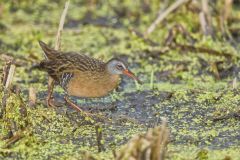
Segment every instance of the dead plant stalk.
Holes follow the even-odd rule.
[[[54,50],[55,48],[55,50],[59,50],[61,46],[61,33],[63,29],[64,25],[65,18],[67,13],[70,1],[70,0],[66,2],[65,5],[64,9],[61,16],[58,29],[56,37],[55,46]],[[50,87],[52,86],[54,82],[52,81],[54,81],[49,75],[48,84],[48,88],[52,88]],[[48,92],[48,94],[51,98],[51,94],[49,89]]]
[[[163,13],[159,12],[159,14],[157,18],[150,26],[145,33],[145,37],[146,37],[155,30],[156,26],[160,23],[172,12],[182,5],[188,2],[190,0],[177,0],[177,1],[167,8]]]

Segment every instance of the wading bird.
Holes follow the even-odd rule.
[[[40,70],[46,71],[52,79],[49,84],[48,88],[48,92],[47,101],[48,106],[54,106],[52,103],[52,95],[53,89],[55,84],[60,85],[64,90],[66,94],[65,94],[64,98],[67,103],[74,108],[82,112],[80,108],[69,99],[69,96],[74,96],[86,98],[91,98],[102,97],[106,95],[117,87],[120,81],[120,75],[125,75],[134,79],[139,83],[141,83],[139,79],[128,69],[125,63],[121,60],[117,58],[113,58],[105,63],[99,60],[90,57],[86,55],[81,54],[74,52],[64,52],[55,50],[51,48],[41,41],[39,41],[40,46],[44,52],[45,60],[42,61],[34,67]]]

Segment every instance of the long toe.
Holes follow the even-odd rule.
[[[53,99],[48,99],[47,102],[47,106],[50,107],[56,107],[54,103]]]

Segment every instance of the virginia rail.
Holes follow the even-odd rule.
[[[48,92],[47,102],[48,106],[54,106],[51,102],[54,84],[60,85],[64,90],[66,94],[64,98],[67,103],[74,108],[82,112],[82,110],[69,99],[68,96],[87,97],[102,97],[106,95],[117,87],[119,83],[120,79],[120,75],[126,75],[134,79],[139,83],[141,83],[139,79],[128,69],[126,65],[122,60],[115,58],[111,59],[105,63],[101,61],[94,58],[89,57],[85,55],[74,52],[63,52],[52,49],[43,42],[39,41],[40,46],[44,52],[45,60],[42,61],[34,67],[45,71],[51,76],[52,80],[49,85]]]

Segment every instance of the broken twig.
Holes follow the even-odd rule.
[[[56,37],[55,46],[55,50],[59,50],[61,46],[61,33],[63,29],[64,25],[65,18],[68,10],[68,8],[70,1],[67,1],[65,4],[64,10],[61,16],[61,17],[57,33]]]
[[[36,103],[36,92],[35,88],[31,87],[29,89],[29,106],[33,107]]]
[[[68,10],[68,5],[69,7],[70,0],[66,2],[65,5],[63,12],[61,16],[58,29],[56,37],[55,45],[54,49],[56,50],[60,50],[61,44],[61,33],[63,29],[64,25],[65,18]],[[52,96],[52,92],[54,85],[54,81],[49,75],[48,82],[48,91],[47,102],[51,101]],[[48,104],[49,106],[49,103]]]
[[[188,0],[178,0],[169,7],[162,13],[159,14],[157,18],[150,26],[147,30],[144,35],[145,35],[146,38],[150,33],[152,33],[153,32],[157,25],[163,21],[169,14],[182,5],[188,2]]]
[[[234,77],[233,81],[232,82],[232,87],[233,89],[237,89],[238,85],[237,77]]]
[[[163,119],[162,125],[158,127],[152,128],[154,129],[149,129],[147,133],[143,135],[138,135],[134,136],[131,140],[118,151],[113,153],[115,158],[115,160],[126,160],[124,159],[138,160],[142,159],[147,160],[163,160],[165,157],[167,150],[167,145],[169,141],[169,130],[167,127],[167,123],[166,119]]]
[[[176,24],[172,27],[171,28],[168,33],[168,35],[164,42],[164,45],[170,46],[172,43],[176,43],[176,36],[179,34],[184,35],[182,36],[190,42],[190,44],[194,44],[195,40],[196,41],[191,35],[185,28],[186,27],[182,27],[184,26],[180,24]]]
[[[209,48],[200,47],[196,47],[192,45],[188,45],[176,43],[176,45],[175,46],[171,46],[171,48],[178,48],[182,50],[180,51],[189,51],[199,53],[206,53],[218,56],[223,56],[227,58],[230,58],[235,57],[239,58],[239,56],[237,55],[235,55],[229,52],[219,51]]]
[[[228,115],[218,116],[220,117],[215,117],[211,120],[214,122],[221,121],[222,120],[226,120],[232,118],[240,119],[240,109],[239,111],[227,114]]]
[[[202,0],[202,10],[199,14],[199,17],[202,30],[204,35],[207,35],[205,36],[209,35],[213,36],[213,30],[212,23],[211,14],[209,8],[209,1],[207,0]]]
[[[10,66],[10,70],[9,68],[8,75],[6,81],[5,85],[4,83],[4,88],[8,90],[10,87],[13,80],[13,76],[15,71],[15,64],[14,66],[11,62]]]
[[[12,145],[18,141],[25,136],[21,133],[24,131],[21,130],[17,132],[16,133],[16,134],[12,136],[12,137],[8,139],[3,147],[4,148],[8,148]]]
[[[2,98],[2,106],[0,116],[1,117],[5,114],[6,110],[6,106],[8,95],[11,85],[12,81],[13,81],[13,77],[15,69],[15,65],[13,65],[13,61],[11,61],[7,63],[3,68],[3,72],[2,81],[1,79],[4,89],[4,94]]]
[[[98,150],[98,152],[104,151],[104,147],[102,143],[102,138],[103,140],[102,135],[102,126],[99,124],[98,123],[95,127],[96,135]]]

